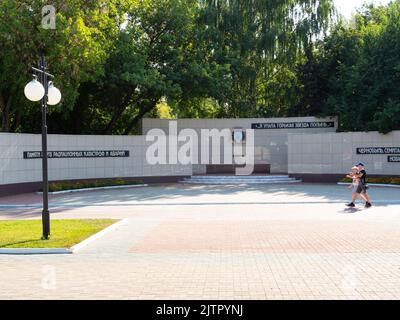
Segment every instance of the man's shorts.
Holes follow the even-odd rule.
[[[367,187],[364,185],[359,185],[357,189],[356,193],[360,194],[364,194],[367,193]]]

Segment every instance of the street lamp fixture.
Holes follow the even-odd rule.
[[[62,97],[61,94],[60,90],[54,86],[52,81],[51,80],[48,84],[48,100],[47,104],[50,105],[56,105],[60,102]]]
[[[25,96],[26,96],[29,100],[34,102],[39,101],[43,98],[45,94],[45,90],[42,84],[37,80],[37,76],[35,74],[33,80],[26,85],[24,91]]]
[[[50,216],[48,202],[48,167],[47,144],[47,105],[57,105],[61,100],[61,91],[54,86],[52,81],[47,80],[55,77],[47,72],[47,64],[44,56],[42,53],[39,64],[39,68],[32,67],[32,69],[35,73],[33,80],[26,85],[24,89],[24,93],[27,99],[34,102],[41,101],[42,121],[42,165],[43,187],[43,207],[42,216],[43,238],[47,240],[50,234]],[[39,81],[37,74],[39,75]]]

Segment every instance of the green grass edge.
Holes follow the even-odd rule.
[[[42,224],[41,220],[0,220],[0,249],[23,248],[64,248],[68,249],[121,220],[115,219],[61,219],[51,221],[51,234],[49,240],[42,240]]]

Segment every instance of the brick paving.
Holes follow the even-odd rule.
[[[400,194],[400,190],[388,189],[371,190],[379,205],[367,210],[345,210],[342,203],[349,194],[341,186],[301,186],[278,187],[260,186],[256,189],[228,188],[216,198],[216,187],[169,186],[166,191],[164,187],[125,191],[121,193],[87,193],[53,198],[59,207],[52,218],[91,217],[111,217],[128,218],[126,223],[76,254],[47,256],[0,256],[0,298],[5,299],[205,299],[400,299],[400,204],[396,203]],[[37,218],[40,210],[15,208],[11,210],[4,207],[0,213],[1,218]],[[24,195],[22,201],[17,197],[2,200],[9,205],[25,203],[34,199]]]

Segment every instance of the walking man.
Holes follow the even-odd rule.
[[[354,175],[354,176],[360,180],[359,185],[355,193],[353,193],[352,198],[352,202],[347,205],[347,206],[351,207],[355,207],[355,203],[356,199],[360,196],[365,200],[365,208],[369,208],[372,206],[370,197],[367,191],[367,174],[363,163],[358,163],[356,166],[359,172]]]

